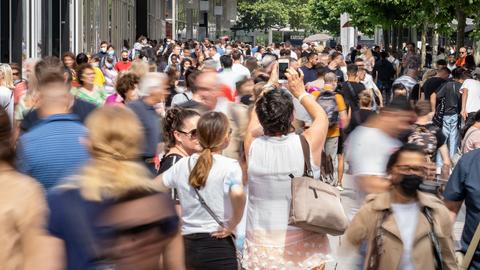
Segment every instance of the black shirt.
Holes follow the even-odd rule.
[[[450,115],[459,114],[461,107],[461,93],[460,95],[461,84],[457,82],[453,81],[449,81],[443,85],[437,93],[437,105],[444,97],[445,106],[444,115]]]
[[[429,100],[431,95],[438,92],[443,84],[447,81],[442,78],[438,77],[431,77],[433,78],[429,78],[424,84],[422,88],[423,93],[424,93],[426,101],[427,100]]]
[[[358,94],[362,91],[366,89],[364,85],[362,83],[352,82],[348,82],[348,81],[341,84],[341,88],[339,92],[343,97],[345,101],[346,105],[354,110],[358,110],[359,109],[358,98]]]
[[[375,65],[373,69],[373,73],[378,75],[377,76],[377,81],[387,82],[391,81],[395,74],[395,70],[392,64],[388,60],[384,59],[382,59],[375,63]]]
[[[72,114],[78,116],[80,122],[84,123],[86,119],[91,112],[97,108],[96,105],[80,99],[76,98],[75,97],[73,105],[71,109]],[[21,121],[20,128],[21,133],[27,132],[37,124],[41,120],[37,110],[36,109],[29,112],[25,115],[23,120]]]
[[[177,154],[170,154],[163,157],[160,162],[160,166],[158,174],[161,174],[168,170],[170,168],[177,162],[182,158],[182,156]]]

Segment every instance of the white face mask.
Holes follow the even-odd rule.
[[[102,47],[101,49],[100,47],[100,51],[104,53],[107,51],[107,48]]]

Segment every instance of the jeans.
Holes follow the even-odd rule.
[[[338,161],[337,157],[338,151],[339,137],[332,137],[326,139],[325,146],[324,150],[326,154],[327,155],[331,157],[334,169],[333,173],[333,177],[334,181],[330,183],[332,186],[336,186],[338,181]]]
[[[377,81],[377,86],[381,92],[383,97],[384,106],[390,103],[391,102],[392,94],[392,81]]]
[[[459,137],[459,129],[458,127],[459,115],[455,114],[456,115],[445,115],[443,118],[443,123],[442,132],[446,138],[448,145],[447,143],[450,159],[455,153],[457,148]],[[443,161],[442,160],[441,155],[437,155],[437,167],[441,167],[443,165]]]

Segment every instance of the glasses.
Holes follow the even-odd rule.
[[[460,54],[465,54],[467,52],[463,51],[460,51]]]
[[[19,73],[17,72],[12,73],[13,76],[19,76]]]
[[[182,131],[180,130],[176,130],[179,132],[186,135],[191,139],[197,139],[197,129],[194,129],[189,132]]]

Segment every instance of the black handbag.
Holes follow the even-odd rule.
[[[445,111],[445,98],[443,97],[439,99],[435,109],[435,114],[432,119],[433,124],[438,127],[441,128],[443,127],[443,119]]]

